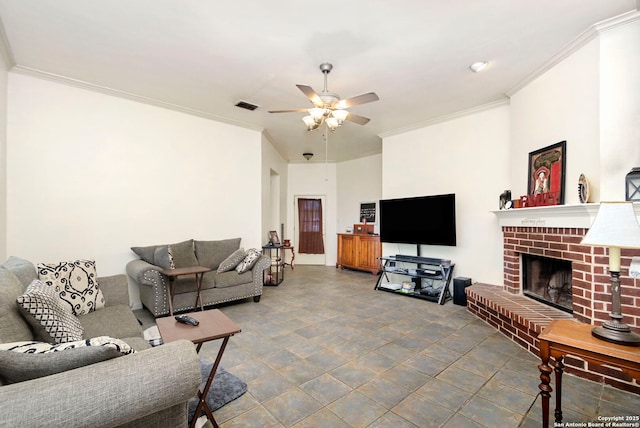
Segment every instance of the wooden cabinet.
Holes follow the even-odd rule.
[[[379,257],[381,257],[381,248],[380,237],[376,235],[338,234],[338,246],[337,267],[369,271],[373,274],[377,274],[380,270],[380,266]]]

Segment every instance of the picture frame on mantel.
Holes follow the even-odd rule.
[[[565,189],[566,149],[566,141],[561,141],[556,143],[529,153],[528,180],[528,191],[527,206],[564,205]]]

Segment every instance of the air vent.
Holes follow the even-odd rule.
[[[260,106],[253,104],[241,100],[236,103],[235,106],[252,111],[258,108]]]

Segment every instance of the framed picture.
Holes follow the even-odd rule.
[[[557,143],[529,153],[528,182],[528,194],[529,196],[527,206],[556,205],[560,205],[564,204],[565,171],[566,163],[566,141],[562,141]]]
[[[280,243],[277,231],[270,231],[269,234],[269,243],[272,245],[279,245]]]
[[[373,202],[360,203],[360,216],[359,218],[362,223],[376,223],[376,204],[377,203]]]

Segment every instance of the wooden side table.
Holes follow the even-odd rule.
[[[206,401],[206,398],[226,347],[230,337],[241,332],[241,328],[225,315],[218,309],[204,311],[193,313],[189,315],[199,321],[199,326],[193,326],[177,322],[174,317],[157,318],[156,323],[163,341],[166,343],[182,339],[191,340],[196,346],[197,353],[199,352],[203,343],[210,341],[221,339],[223,340],[210,373],[209,374],[203,389],[198,391],[198,396],[199,402],[189,428],[194,428],[197,419],[203,410],[215,428],[219,428]]]
[[[201,292],[202,280],[204,273],[211,271],[212,269],[200,266],[195,266],[193,267],[187,267],[171,269],[164,269],[160,270],[160,273],[168,277],[169,281],[168,293],[169,311],[171,316],[173,316],[173,306],[174,284],[177,277],[184,275],[195,275],[196,279],[197,291],[196,289],[197,295],[194,307],[198,307],[198,302],[200,302],[201,311],[204,310],[200,292]]]
[[[562,411],[561,407],[562,391],[562,375],[564,367],[563,359],[566,354],[578,357],[592,364],[617,367],[637,380],[640,380],[640,348],[620,345],[604,341],[591,336],[592,325],[582,323],[572,320],[557,320],[550,323],[539,336],[541,364],[539,366],[541,382],[539,386],[542,398],[542,406],[543,428],[549,428],[549,400],[552,389],[550,385],[550,375],[555,370],[556,406],[554,414],[556,423],[562,423]],[[549,361],[552,356],[554,360],[553,369],[549,366]]]

